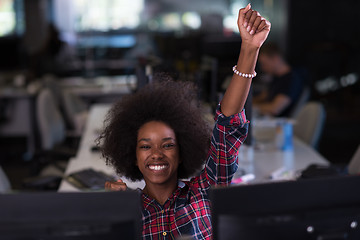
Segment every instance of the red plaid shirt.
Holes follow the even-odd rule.
[[[143,193],[142,195],[143,201],[143,219],[143,239],[149,240],[158,239],[175,239],[180,236],[190,236],[194,239],[212,239],[211,215],[208,191],[212,185],[229,185],[237,168],[237,157],[239,148],[245,139],[247,134],[248,126],[244,111],[236,115],[229,117],[224,116],[220,111],[219,105],[215,118],[216,123],[212,133],[211,143],[205,168],[201,172],[200,174],[189,181],[179,181],[177,190],[168,199],[162,206],[155,200]]]

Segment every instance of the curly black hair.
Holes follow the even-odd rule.
[[[176,82],[167,80],[149,84],[145,87],[134,94],[125,97],[113,105],[107,115],[104,123],[105,127],[102,133],[98,139],[98,142],[101,146],[102,154],[107,164],[113,166],[118,174],[126,177],[134,181],[143,179],[143,176],[136,164],[136,150],[138,130],[146,123],[152,121],[160,121],[171,127],[175,132],[179,148],[179,157],[181,162],[178,168],[178,178],[187,178],[193,176],[202,166],[206,158],[209,147],[211,130],[203,118],[202,113],[194,85],[189,82]]]

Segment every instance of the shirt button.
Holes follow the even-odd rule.
[[[163,236],[166,236],[168,234],[165,232],[163,232]]]

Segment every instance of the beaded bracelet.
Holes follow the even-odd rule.
[[[256,77],[257,73],[256,74],[255,70],[253,74],[248,74],[242,73],[237,70],[237,66],[236,64],[233,68],[233,72],[237,75],[241,76],[242,77],[248,78],[252,78]]]

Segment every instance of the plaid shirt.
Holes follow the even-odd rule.
[[[189,181],[179,181],[177,190],[168,199],[162,206],[155,200],[143,193],[142,195],[143,203],[142,217],[143,225],[143,239],[149,240],[158,239],[175,239],[180,236],[190,236],[194,239],[212,239],[211,215],[208,191],[212,185],[226,185],[230,184],[233,176],[237,169],[237,159],[238,151],[240,146],[246,138],[248,126],[244,111],[236,115],[229,117],[224,116],[220,111],[220,104],[216,112],[215,121],[216,121],[211,140],[211,143],[205,168],[201,172],[200,174]]]

